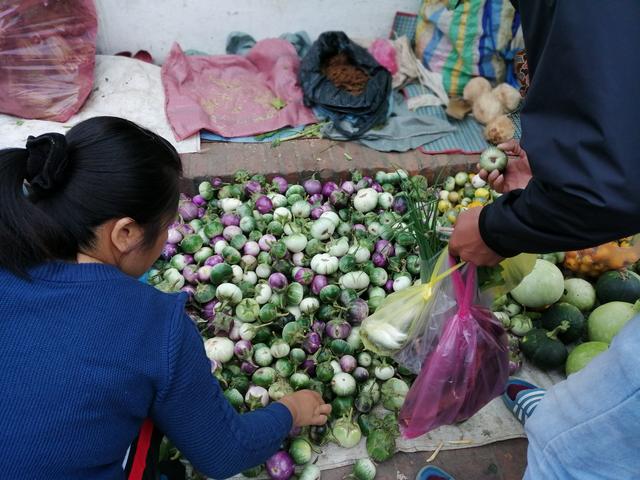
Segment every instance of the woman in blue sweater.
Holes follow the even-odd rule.
[[[315,392],[300,391],[265,408],[241,415],[230,406],[213,376],[196,326],[184,312],[185,295],[167,295],[137,281],[159,255],[166,238],[167,227],[176,214],[181,163],[176,151],[166,140],[124,119],[102,116],[82,122],[63,135],[48,134],[27,140],[26,148],[0,151],[0,464],[0,478],[50,479],[122,479],[127,450],[147,417],[157,425],[200,473],[223,479],[264,461],[276,452],[292,426],[323,425],[331,409]]]

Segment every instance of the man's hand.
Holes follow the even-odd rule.
[[[479,176],[490,184],[491,187],[498,192],[503,193],[517,189],[524,189],[527,185],[532,177],[531,171],[526,152],[520,146],[519,142],[515,140],[511,140],[498,146],[498,148],[505,152],[510,157],[504,176],[497,169],[489,174],[484,170],[479,170]]]
[[[291,413],[293,420],[293,426],[302,427],[310,425],[324,425],[327,421],[328,416],[331,412],[331,404],[326,404],[319,393],[311,390],[302,390],[283,397],[279,402],[286,406]]]
[[[456,221],[454,230],[449,242],[449,251],[451,255],[459,257],[461,260],[470,262],[478,266],[493,266],[498,264],[503,259],[486,245],[481,236],[479,228],[479,218],[482,208],[477,207],[461,212]]]

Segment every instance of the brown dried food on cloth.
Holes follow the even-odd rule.
[[[353,64],[345,53],[338,53],[327,60],[323,67],[323,74],[338,88],[346,91],[352,95],[356,96],[360,95],[365,91],[369,78],[366,72]]]

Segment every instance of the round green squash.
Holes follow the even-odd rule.
[[[596,284],[596,294],[600,302],[604,304],[614,301],[618,301],[631,303],[635,303],[640,297],[640,276],[633,272],[624,270],[621,271],[615,270],[606,272],[600,276]]]
[[[532,329],[523,337],[520,343],[521,349],[527,359],[528,359],[535,365],[544,370],[550,370],[565,365],[568,354],[567,348],[562,342],[557,339],[557,333],[567,326],[566,324],[557,328],[550,332],[544,329]]]
[[[553,330],[564,322],[568,322],[568,329],[558,334],[558,338],[565,344],[574,342],[580,339],[584,334],[586,325],[585,318],[581,311],[575,306],[571,304],[561,302],[553,305],[543,313],[540,319],[542,327],[548,330]]]

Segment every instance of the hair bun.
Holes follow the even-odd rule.
[[[26,148],[28,152],[27,167],[27,174],[25,178],[34,192],[42,196],[52,192],[66,180],[65,174],[69,163],[67,152],[67,143],[64,135],[57,133],[47,133],[37,137],[29,136],[26,144]]]

